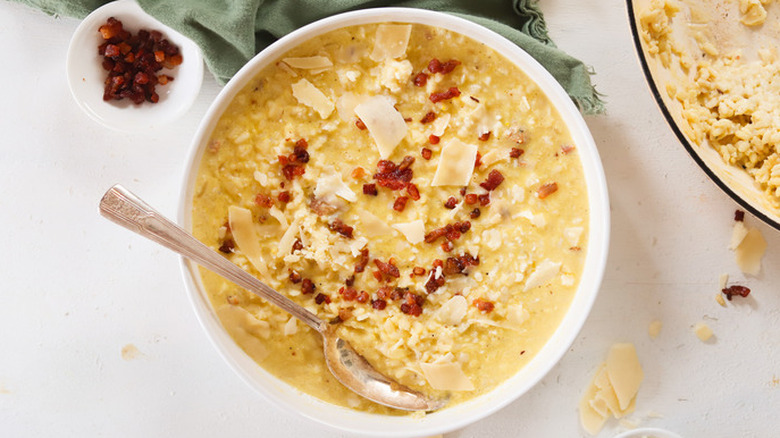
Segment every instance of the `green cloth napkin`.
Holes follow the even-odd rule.
[[[593,71],[583,63],[557,48],[548,35],[545,22],[536,0],[279,0],[137,0],[142,8],[157,19],[195,41],[202,50],[206,64],[219,82],[224,83],[258,52],[286,34],[313,21],[345,11],[374,7],[392,6],[422,8],[446,12],[468,19],[496,31],[522,48],[538,61],[553,75],[585,114],[603,113],[604,105],[590,80]],[[107,1],[103,0],[16,0],[51,14],[72,16],[82,18]]]

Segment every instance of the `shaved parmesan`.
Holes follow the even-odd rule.
[[[411,25],[401,25],[383,24],[378,26],[375,39],[373,50],[370,56],[373,61],[379,62],[391,58],[399,58],[405,55],[411,31]]]
[[[437,312],[438,317],[446,324],[453,325],[459,324],[465,316],[468,309],[468,303],[466,298],[461,295],[455,295],[442,305]]]
[[[438,116],[431,125],[432,125],[432,134],[441,137],[444,133],[449,124],[451,119],[451,115],[447,113],[443,115]]]
[[[302,79],[291,86],[293,95],[298,101],[300,103],[310,107],[316,111],[322,119],[326,119],[332,113],[334,106],[332,102],[318,89],[310,82],[306,79]]]
[[[270,335],[270,325],[265,321],[260,320],[243,308],[238,306],[224,305],[217,309],[217,315],[223,325],[235,342],[251,357],[256,360],[263,360],[269,353],[261,339],[267,339]]]
[[[380,96],[373,96],[368,99],[354,108],[355,114],[360,118],[367,128],[371,136],[375,142],[381,158],[386,159],[390,156],[395,148],[406,135],[408,128],[403,116],[397,111],[386,97]]]
[[[524,288],[525,291],[545,284],[552,280],[560,271],[561,263],[544,260],[536,268],[533,273],[530,274]]]
[[[288,226],[285,232],[279,241],[278,246],[278,256],[283,257],[291,253],[295,240],[300,231],[300,224],[302,220],[301,218],[296,218],[293,223]]]
[[[457,139],[453,139],[446,144],[442,149],[437,168],[432,181],[432,186],[446,186],[450,185],[463,186],[467,186],[471,178],[474,168],[477,151],[477,146],[464,143]]]
[[[306,69],[322,69],[334,66],[333,65],[329,58],[324,56],[311,56],[309,57],[291,57],[282,59],[283,62],[293,68]]]
[[[735,250],[740,244],[747,235],[748,234],[748,230],[743,221],[735,221],[733,226],[731,240],[728,249]]]
[[[420,363],[423,374],[430,386],[437,390],[466,391],[470,391],[474,390],[474,386],[470,380],[463,372],[459,364],[455,363]]]
[[[697,322],[694,326],[693,330],[696,335],[702,342],[706,342],[713,336],[713,332],[711,328],[707,324],[703,322]]]
[[[751,227],[745,236],[736,248],[735,251],[736,262],[741,271],[747,274],[754,275],[759,275],[761,268],[761,262],[767,247],[767,243],[758,229]]]
[[[283,333],[285,336],[289,336],[298,333],[297,320],[295,317],[290,317],[290,318],[286,324],[285,324],[283,329]]]
[[[481,157],[481,162],[486,166],[490,166],[501,161],[507,160],[509,157],[509,152],[505,150],[499,149],[492,149]]]
[[[242,253],[259,272],[262,276],[267,278],[269,276],[263,256],[259,241],[254,225],[251,211],[237,206],[230,206],[228,210],[228,220],[235,243]]]
[[[357,95],[351,92],[347,92],[339,97],[336,102],[336,109],[340,118],[347,123],[352,123],[355,119],[355,108],[360,104],[368,100],[369,96],[363,95]]]
[[[581,236],[584,230],[584,227],[571,227],[563,229],[564,236],[568,244],[573,247],[579,245]]]
[[[393,225],[393,227],[403,234],[406,238],[411,244],[416,244],[421,242],[424,240],[425,230],[423,221],[419,219],[408,223],[398,223]]]
[[[619,343],[612,346],[609,352],[606,363],[606,368],[610,383],[615,392],[621,410],[626,410],[629,406],[631,401],[636,395],[644,376],[634,345],[629,343]]]
[[[362,226],[357,229],[367,237],[376,237],[391,234],[395,231],[383,221],[368,211],[362,210],[357,213]]]
[[[314,191],[315,196],[324,200],[329,203],[333,203],[335,196],[337,196],[349,202],[354,202],[358,199],[356,195],[343,180],[340,173],[330,166],[324,173],[319,176],[316,187]]]
[[[601,409],[597,410],[591,402],[595,399],[599,388],[592,382],[587,388],[585,393],[582,398],[579,405],[580,421],[582,426],[585,431],[592,435],[597,434],[603,427],[608,417],[607,413]],[[601,373],[605,367],[603,363],[597,374]]]
[[[526,310],[522,304],[515,304],[507,306],[507,320],[511,325],[519,326],[523,324],[530,316],[529,312]]]
[[[278,220],[280,224],[283,228],[287,228],[288,227],[288,223],[284,213],[275,206],[272,206],[269,210],[269,214],[273,217]]]
[[[364,237],[360,237],[356,239],[353,239],[351,243],[349,245],[351,253],[353,256],[357,256],[360,254],[360,250],[368,243],[368,240]]]

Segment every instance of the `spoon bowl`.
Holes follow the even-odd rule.
[[[411,411],[433,411],[446,406],[446,400],[432,399],[423,394],[400,384],[378,372],[345,340],[339,337],[335,326],[324,321],[246,272],[198,240],[189,233],[165,217],[120,185],[115,185],[106,192],[100,202],[99,211],[104,217],[189,259],[265,299],[289,313],[322,335],[326,362],[331,373],[345,386],[357,394],[377,403],[397,409]]]

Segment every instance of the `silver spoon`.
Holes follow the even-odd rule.
[[[106,218],[191,260],[265,299],[291,314],[322,335],[325,360],[332,374],[345,386],[359,395],[377,403],[398,409],[413,411],[432,411],[440,409],[446,404],[446,400],[436,400],[393,381],[376,370],[343,339],[337,336],[334,327],[263,283],[208,247],[186,231],[153,209],[140,199],[120,185],[115,185],[106,192],[100,203],[100,213]]]

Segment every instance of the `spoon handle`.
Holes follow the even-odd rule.
[[[199,264],[276,305],[319,332],[324,330],[323,322],[315,315],[260,281],[207,246],[176,224],[166,218],[143,201],[120,185],[115,185],[108,190],[100,201],[100,214],[110,220],[179,254]]]

